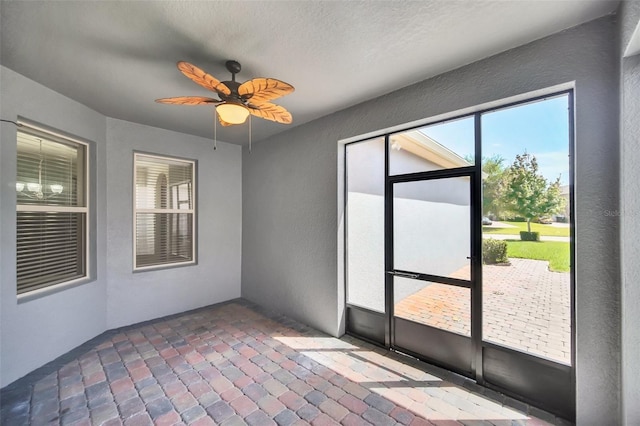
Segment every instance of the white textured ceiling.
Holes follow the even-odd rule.
[[[155,98],[188,95],[207,95],[211,93],[185,78],[175,67],[177,61],[188,60],[221,80],[230,79],[223,63],[228,59],[238,60],[243,66],[237,80],[243,81],[256,77],[274,77],[296,86],[296,92],[275,101],[293,112],[293,124],[289,126],[253,119],[253,141],[259,140],[300,124],[511,48],[610,13],[616,9],[618,0],[486,1],[425,0],[416,2],[298,1],[199,1],[123,1],[2,1],[0,8],[1,64],[108,116],[200,136],[212,137],[212,107],[162,105],[154,103]],[[245,125],[218,129],[218,139],[246,145],[248,130]]]

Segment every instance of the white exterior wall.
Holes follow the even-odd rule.
[[[395,268],[408,271],[447,276],[469,264],[470,248],[470,182],[468,178],[450,178],[440,180],[398,184],[394,188],[395,235],[394,256],[396,260]],[[348,150],[348,197],[347,206],[349,218],[346,237],[348,266],[347,275],[348,284],[346,298],[348,303],[379,311],[384,313],[384,250],[385,246],[384,223],[385,154],[383,138],[352,144]],[[423,171],[437,170],[442,167],[401,149],[393,152],[396,170]],[[396,303],[428,285],[421,281],[404,280],[395,289]]]

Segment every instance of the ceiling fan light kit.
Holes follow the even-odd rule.
[[[221,120],[229,124],[241,124],[245,122],[250,113],[248,109],[240,103],[235,103],[230,102],[226,103],[222,103],[216,107],[216,111]]]
[[[241,84],[237,82],[235,76],[241,69],[240,63],[236,61],[226,61],[226,68],[232,75],[231,81],[221,81],[194,65],[181,60],[177,65],[178,69],[187,77],[201,86],[216,93],[220,99],[197,96],[187,96],[156,99],[158,103],[178,105],[213,105],[219,122],[223,126],[235,125],[244,123],[250,115],[284,124],[291,124],[292,116],[284,107],[271,103],[270,101],[293,92],[295,88],[288,83],[272,78],[255,78]]]

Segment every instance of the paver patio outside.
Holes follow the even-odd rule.
[[[511,266],[483,265],[483,336],[485,340],[554,360],[566,364],[571,362],[571,335],[570,274],[548,271],[548,262],[528,259],[510,259]],[[400,317],[460,334],[470,335],[470,289],[440,284],[431,284],[395,304],[395,315]],[[469,277],[468,267],[454,273],[452,277]]]

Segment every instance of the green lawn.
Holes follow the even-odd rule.
[[[559,227],[535,223],[531,223],[531,232],[539,232],[541,236],[569,236],[569,227]],[[508,228],[498,228],[483,226],[483,232],[489,234],[495,234],[518,235],[520,231],[527,231],[527,226],[526,222],[501,222],[511,225],[516,226],[516,228],[506,227]]]
[[[520,258],[540,260],[545,260],[549,261],[549,266],[551,271],[560,272],[570,272],[570,263],[569,259],[570,255],[569,242],[564,242],[546,241],[536,242],[513,240],[507,240],[507,256],[510,258]]]

